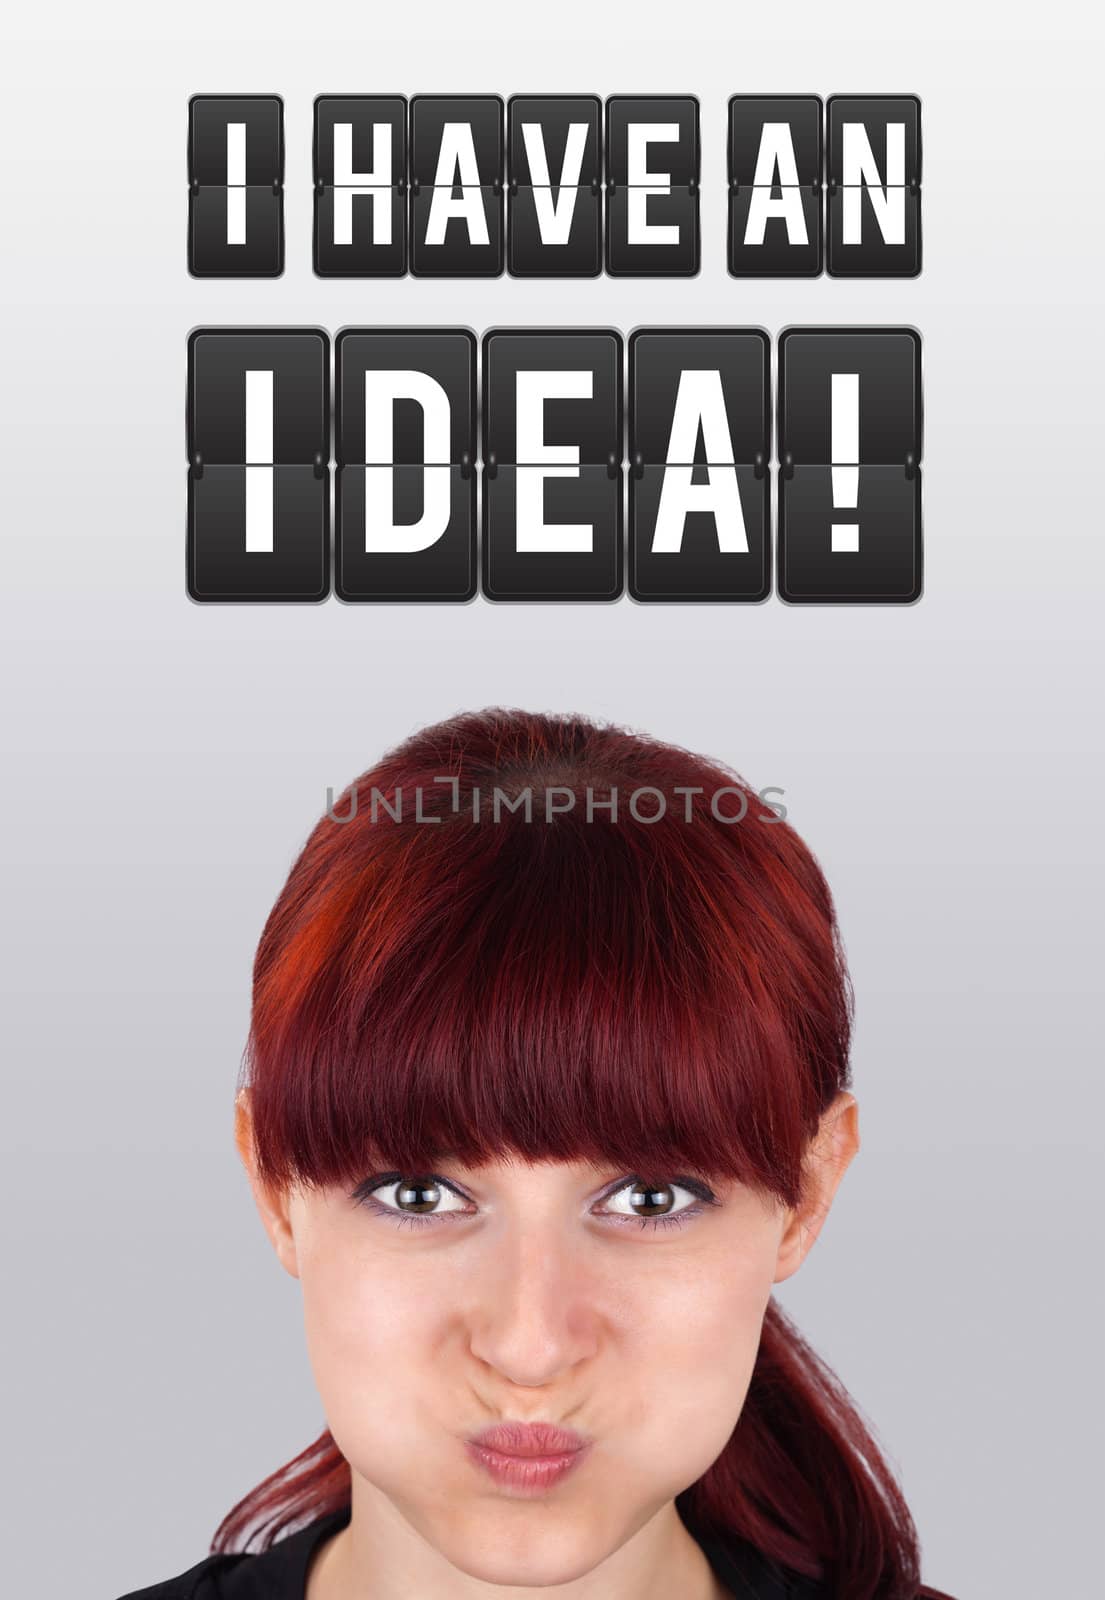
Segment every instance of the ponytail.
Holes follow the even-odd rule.
[[[679,1498],[691,1523],[723,1535],[736,1533],[770,1559],[823,1584],[825,1593],[846,1600],[940,1600],[939,1592],[921,1585],[919,1537],[903,1493],[856,1403],[773,1298],[765,1316],[757,1359],[741,1416],[728,1444],[706,1473]]]

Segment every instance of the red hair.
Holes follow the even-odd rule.
[[[797,833],[726,766],[630,730],[584,718],[495,707],[458,715],[413,734],[353,783],[314,828],[266,922],[255,958],[252,1016],[241,1081],[249,1083],[256,1164],[266,1184],[356,1185],[373,1165],[426,1171],[443,1150],[472,1165],[514,1154],[532,1161],[589,1159],[654,1172],[689,1170],[745,1182],[791,1206],[802,1200],[803,1151],[823,1111],[849,1082],[852,993],[828,885]],[[740,1536],[771,1558],[854,1600],[916,1600],[920,1587],[918,1535],[901,1491],[857,1407],[772,1298],[747,1398],[725,1450],[677,1502],[693,1527]],[[328,1431],[234,1506],[218,1527],[210,1549],[227,1552],[248,1529],[264,1550],[284,1531],[350,1504],[350,1469]]]

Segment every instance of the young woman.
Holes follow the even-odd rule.
[[[591,719],[491,708],[421,730],[356,781],[315,827],[268,919],[256,955],[251,1026],[235,1131],[262,1220],[281,1264],[301,1282],[308,1352],[328,1426],[318,1439],[234,1506],[191,1571],[126,1600],[599,1600],[911,1600],[940,1593],[920,1585],[918,1535],[892,1473],[852,1401],[771,1297],[812,1247],[859,1139],[849,1060],[852,997],[829,890],[815,859],[777,810],[722,764]]]

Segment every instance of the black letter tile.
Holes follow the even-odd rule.
[[[477,348],[474,334],[465,328],[347,328],[338,333],[336,345],[337,536],[335,550],[335,591],[343,601],[468,601],[477,592],[476,455]]]
[[[508,104],[508,271],[515,276],[597,276],[602,270],[602,196],[601,101],[595,96],[513,96]]]
[[[921,271],[921,146],[920,99],[915,95],[864,97],[834,95],[828,100],[828,271],[831,276],[915,276]]]
[[[629,342],[629,425],[630,429],[629,592],[637,601],[761,601],[770,593],[770,519],[769,434],[770,338],[758,328],[647,328],[634,331]]]
[[[729,101],[729,194],[728,267],[732,276],[819,276],[823,263],[822,182],[822,100],[816,95],[773,97],[734,94]]]
[[[778,545],[779,595],[788,602],[913,602],[922,590],[921,486],[922,406],[920,335],[910,327],[801,327],[784,330],[779,339],[778,445],[780,462]]]
[[[314,146],[314,271],[321,276],[400,276],[407,271],[407,103],[404,97],[371,95],[337,97],[322,95],[315,99]]]
[[[504,105],[500,96],[457,97],[418,94],[411,103],[410,271],[417,276],[497,276],[504,268]]]
[[[187,586],[194,601],[318,601],[326,598],[330,584],[329,515],[329,338],[318,328],[208,328],[195,329],[188,339],[187,442],[189,464]]]
[[[689,276],[699,271],[700,230],[699,217],[700,136],[698,100],[692,96],[612,96],[606,103],[607,206],[606,211],[606,272],[613,276]]]
[[[618,599],[624,584],[622,508],[622,338],[613,329],[493,329],[484,336],[483,405],[484,462],[482,580],[485,597],[494,600],[578,601]]]
[[[188,172],[189,186],[188,266],[192,276],[280,276],[284,263],[284,220],[283,201],[284,147],[282,98],[269,95],[193,95],[189,104]]]

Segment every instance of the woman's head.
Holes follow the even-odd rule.
[[[359,1182],[370,1154],[409,1169],[447,1149],[469,1165],[497,1156],[692,1167],[739,1179],[792,1206],[799,1199],[802,1157],[823,1113],[849,1081],[850,991],[827,883],[799,835],[728,768],[671,745],[585,719],[495,708],[454,717],[413,735],[355,781],[313,830],[268,918],[257,953],[247,1071],[260,1176],[277,1184]]]
[[[772,1286],[795,1270],[816,1236],[858,1139],[848,1062],[851,997],[828,886],[799,836],[725,765],[583,717],[494,709],[458,716],[414,735],[356,781],[313,831],[268,920],[256,956],[252,1023],[236,1131],[263,1217],[284,1266],[301,1280],[310,1357],[331,1435],[362,1493],[381,1496],[452,1565],[491,1582],[552,1584],[589,1571],[685,1490],[722,1480],[757,1363]],[[501,1420],[554,1422],[590,1441],[575,1471],[534,1499],[501,1484],[475,1463],[464,1441]],[[762,1495],[748,1497],[748,1518],[765,1515]]]

